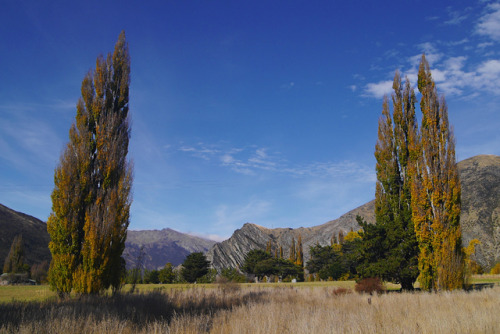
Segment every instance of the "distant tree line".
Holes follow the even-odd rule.
[[[301,237],[300,234],[296,245],[294,237],[292,240],[288,259],[283,258],[283,250],[282,246],[275,246],[273,252],[273,246],[270,239],[265,250],[255,249],[250,251],[246,254],[244,262],[241,268],[242,271],[248,274],[253,275],[260,281],[266,277],[272,281],[290,281],[294,279],[298,281],[304,281],[303,254]]]

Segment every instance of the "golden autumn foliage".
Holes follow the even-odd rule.
[[[418,250],[416,236],[412,219],[411,200],[411,185],[414,173],[415,157],[412,153],[414,148],[417,144],[417,136],[418,128],[415,113],[416,98],[408,78],[403,86],[399,71],[396,71],[393,82],[392,105],[392,113],[389,104],[389,98],[384,97],[381,116],[379,120],[377,142],[375,148],[376,168],[377,178],[375,196],[375,215],[376,221],[373,226],[363,225],[364,231],[362,249],[364,254],[360,272],[361,277],[377,277],[394,283],[401,284],[404,290],[411,290],[418,275]]]
[[[80,99],[77,104],[76,119],[70,130],[68,143],[55,170],[54,182],[55,186],[52,195],[52,211],[47,223],[47,228],[51,238],[49,246],[53,258],[49,273],[50,286],[61,294],[68,293],[73,290],[79,293],[97,293],[111,286],[117,290],[122,283],[124,271],[124,261],[121,256],[126,238],[131,200],[132,167],[127,158],[130,130],[128,116],[129,106],[130,58],[124,31],[117,40],[114,52],[105,58],[101,55],[97,58],[95,70],[88,73],[82,82]]]
[[[289,261],[293,263],[296,263],[297,258],[296,249],[295,238],[292,237],[292,243],[290,247],[289,257]]]
[[[301,267],[305,266],[304,265],[303,260],[303,249],[301,235],[299,235],[297,245],[296,255],[296,259],[295,264]]]
[[[496,265],[491,269],[490,274],[492,275],[496,275],[500,274],[500,263],[496,263]]]
[[[413,154],[417,157],[414,180],[412,184],[412,207],[413,219],[419,247],[419,279],[421,288],[425,290],[450,290],[461,288],[464,282],[464,259],[462,251],[460,221],[460,201],[461,191],[457,166],[455,156],[455,146],[454,137],[449,125],[447,107],[444,97],[439,98],[428,63],[423,54],[420,65],[418,76],[418,89],[422,95],[420,105],[422,116],[422,122],[420,130],[420,143],[414,149]]]
[[[361,230],[359,231],[352,231],[348,232],[344,239],[344,242],[351,242],[357,240],[362,240],[361,231]]]

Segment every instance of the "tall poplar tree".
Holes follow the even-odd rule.
[[[375,200],[375,212],[376,222],[373,226],[361,221],[364,230],[362,248],[363,260],[358,269],[361,276],[368,277],[376,276],[401,285],[404,290],[411,290],[418,275],[417,259],[418,251],[416,236],[412,220],[411,201],[411,187],[414,158],[410,153],[417,140],[417,124],[415,114],[415,95],[408,78],[404,87],[398,70],[394,76],[392,100],[393,112],[391,116],[388,98],[384,98],[381,118],[379,119],[378,138],[375,150],[377,178]]]
[[[444,97],[439,98],[428,62],[423,54],[420,63],[418,77],[418,89],[422,95],[420,105],[422,116],[420,139],[420,144],[415,154],[418,158],[416,166],[416,171],[412,189],[412,198],[413,218],[420,252],[419,257],[420,282],[421,288],[425,290],[438,289],[450,290],[463,287],[464,278],[464,265],[461,236],[460,219],[460,201],[461,191],[457,166],[455,156],[455,140],[448,121],[447,106]]]
[[[301,235],[299,234],[297,245],[296,255],[296,259],[295,264],[301,267],[301,269],[304,265],[303,260],[303,249]]]
[[[125,270],[125,264],[121,255],[124,249],[131,202],[132,167],[127,158],[130,130],[128,114],[129,108],[130,58],[124,31],[119,36],[114,52],[106,57],[98,56],[96,63],[96,69],[88,73],[82,82],[81,91],[82,95],[77,104],[76,120],[70,129],[68,143],[55,170],[54,181],[55,185],[52,195],[52,211],[47,223],[47,228],[51,238],[49,246],[53,257],[49,273],[49,283],[61,295],[74,290],[79,293],[98,293],[111,286],[114,290],[118,289],[123,281]]]
[[[296,246],[294,237],[292,237],[292,243],[290,247],[289,261],[293,263],[296,263],[297,257],[296,250]]]

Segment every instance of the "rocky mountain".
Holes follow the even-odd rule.
[[[480,240],[482,244],[476,248],[476,261],[486,269],[491,268],[495,263],[500,262],[500,156],[480,155],[463,161],[458,164],[462,187],[462,211],[461,220],[464,245],[467,245],[470,240],[476,238]],[[374,202],[372,201],[351,211],[337,219],[315,227],[293,229],[289,228],[280,228],[270,229],[250,223],[245,224],[242,228],[235,231],[231,238],[215,245],[208,251],[207,256],[212,262],[213,267],[217,269],[240,266],[244,260],[244,255],[252,249],[265,249],[269,239],[275,245],[279,245],[283,247],[285,257],[287,258],[293,237],[296,241],[301,234],[305,262],[309,257],[309,246],[317,244],[325,245],[330,243],[332,235],[338,235],[340,230],[345,234],[352,229],[357,230],[359,226],[356,221],[356,216],[360,215],[369,223],[374,223]]]
[[[461,220],[463,241],[466,246],[471,239],[477,238],[482,243],[476,247],[476,261],[486,269],[491,268],[496,263],[500,262],[500,157],[492,155],[481,155],[463,161],[458,164],[459,166],[462,188],[462,207]]]
[[[127,268],[136,268],[142,261],[142,267],[149,270],[156,269],[162,267],[169,262],[176,266],[182,263],[187,255],[193,252],[206,252],[217,242],[185,234],[168,228],[161,230],[151,230],[135,231],[129,230],[127,234],[127,238],[123,255],[127,264]]]
[[[50,262],[51,256],[48,245],[50,239],[47,231],[46,224],[42,221],[36,218],[13,210],[0,204],[0,271],[2,270],[5,259],[10,249],[13,240],[17,235],[21,234],[24,242],[25,258],[25,262],[30,265],[46,261]]]
[[[302,227],[294,229],[290,228],[279,228],[269,229],[255,224],[247,223],[240,229],[236,230],[230,238],[222,242],[216,244],[207,252],[207,258],[212,262],[212,266],[218,270],[228,267],[238,267],[243,263],[245,254],[252,249],[265,249],[269,239],[274,247],[282,246],[285,258],[289,257],[289,252],[293,238],[297,242],[299,235],[301,236],[305,262],[309,257],[309,247],[317,244],[324,245],[329,244],[333,235],[337,236],[341,230],[344,235],[353,230],[358,230],[359,226],[355,219],[357,215],[363,217],[368,223],[374,223],[374,201],[370,201],[336,219],[321,225],[312,227]]]

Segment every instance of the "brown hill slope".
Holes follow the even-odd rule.
[[[24,242],[25,256],[25,262],[30,265],[43,262],[45,260],[50,261],[51,257],[48,247],[49,237],[46,226],[44,222],[36,218],[13,210],[0,204],[0,228],[1,232],[0,237],[0,272],[3,268],[3,264],[15,236],[21,234]]]
[[[143,260],[143,267],[149,270],[164,266],[168,262],[177,265],[183,262],[186,256],[193,252],[205,252],[216,242],[185,234],[169,229],[159,231],[155,230],[143,231],[128,231],[125,250],[123,255],[129,268],[136,267],[141,247],[144,253]],[[50,262],[51,256],[48,246],[50,237],[47,231],[46,223],[36,218],[13,210],[0,204],[0,258],[0,273],[2,270],[4,261],[10,249],[13,240],[16,235],[22,234],[25,251],[25,262],[31,266],[36,263],[40,263],[46,260]]]
[[[500,262],[500,157],[492,155],[481,155],[462,161],[458,164],[459,168],[462,187],[462,209],[461,218],[462,232],[464,245],[468,244],[469,240],[476,238],[480,240],[481,244],[476,249],[476,261],[481,264],[484,268],[489,270],[494,264]]]
[[[500,260],[500,156],[481,155],[463,161],[458,164],[462,187],[462,213],[461,220],[464,245],[467,245],[470,240],[476,238],[481,241],[481,245],[477,247],[477,254],[476,259],[484,268],[488,269]],[[331,236],[341,231],[346,232],[359,229],[356,219],[356,215],[363,216],[369,223],[374,223],[374,202],[372,201],[351,211],[337,219],[315,227],[294,229],[288,228],[282,228],[268,229],[257,225],[246,223],[242,228],[235,231],[231,238],[213,246],[207,254],[214,268],[219,269],[226,267],[236,267],[242,264],[246,253],[254,248],[264,249],[269,239],[274,244],[283,246],[284,256],[287,257],[291,243],[292,237],[296,240],[300,234],[303,240],[304,260],[307,261],[309,254],[309,246],[318,243],[322,245],[329,244]]]

